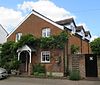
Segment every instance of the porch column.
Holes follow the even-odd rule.
[[[32,61],[31,56],[31,51],[29,52],[30,58],[30,62],[31,64],[31,59]]]
[[[29,51],[29,57],[30,59],[29,64],[29,68],[28,75],[31,75],[32,71],[32,66],[31,61],[32,63],[32,57],[31,59],[32,55],[31,57],[31,51]]]
[[[18,62],[20,59],[20,54],[21,52],[19,50],[18,55]]]

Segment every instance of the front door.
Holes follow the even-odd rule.
[[[28,69],[29,59],[29,53],[27,51],[23,51],[22,53],[21,51],[20,58],[21,63],[20,66],[20,71],[22,74],[27,73],[28,73]]]
[[[85,57],[85,65],[86,73],[86,77],[97,77],[98,73],[97,75],[97,55],[91,54],[86,54]]]

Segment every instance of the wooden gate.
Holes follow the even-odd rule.
[[[85,69],[86,73],[86,77],[97,77],[98,76],[97,63],[97,55],[91,54],[86,54],[85,57],[85,67],[86,71]]]

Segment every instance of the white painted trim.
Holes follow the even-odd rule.
[[[29,50],[31,53],[31,49],[26,45],[24,45],[24,46],[18,49],[17,52],[19,52],[20,50],[20,52]]]
[[[30,64],[32,62],[31,53],[32,52],[29,52],[30,58]]]
[[[20,54],[22,51],[26,51],[30,54],[29,55],[30,62],[29,60],[30,64],[32,60],[31,56],[32,58],[31,53],[31,49],[26,45],[24,45],[24,46],[20,48],[17,50],[18,54],[18,62],[20,59]],[[29,52],[28,51],[29,49]]]
[[[59,28],[63,30],[64,30],[64,27],[58,24],[57,24],[54,22],[43,16],[38,13],[37,13],[34,11],[33,11],[25,17],[16,27],[7,37],[8,39],[9,35],[10,37],[12,33],[22,24],[25,20],[29,18],[29,16],[33,14],[46,21]]]
[[[50,23],[63,30],[64,30],[64,27],[58,24],[57,24],[54,22],[50,20],[45,17],[43,17],[43,16],[39,14],[34,11],[32,11],[32,15],[33,14],[37,16],[46,21]]]
[[[20,51],[18,54],[18,62],[20,59]]]
[[[62,72],[47,72],[45,73],[49,76],[59,77],[63,77],[64,75],[64,73]]]
[[[86,37],[84,38],[88,40],[90,41],[90,39],[91,39],[89,35]]]
[[[8,36],[8,33],[4,27],[0,24],[0,26],[6,33]]]
[[[43,61],[42,58],[42,53],[45,52],[49,52],[49,58],[50,56],[50,51],[42,51],[41,54],[41,63],[50,63],[50,61]]]

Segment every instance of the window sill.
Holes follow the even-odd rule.
[[[41,61],[41,63],[46,64],[50,64],[50,62]]]

